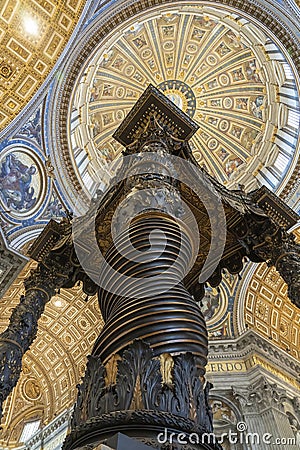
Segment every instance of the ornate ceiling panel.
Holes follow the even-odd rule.
[[[154,84],[199,124],[200,128],[191,141],[191,147],[198,162],[223,183],[232,186],[242,182],[249,190],[266,183],[272,190],[276,188],[288,168],[297,144],[297,130],[299,123],[299,105],[294,73],[278,46],[270,37],[243,17],[213,8],[195,6],[183,7],[177,1],[172,12],[169,7],[145,12],[142,19],[133,18],[125,23],[103,41],[82,71],[74,88],[69,121],[70,145],[73,151],[73,163],[86,191],[94,192],[97,184],[97,172],[120,154],[121,146],[110,137],[149,83]]]
[[[298,308],[291,303],[287,296],[287,286],[274,267],[270,268],[265,264],[260,264],[252,276],[245,294],[244,307],[244,320],[247,328],[253,328],[260,334],[270,339],[277,346],[285,350],[292,356],[299,360],[300,358],[300,313]]]
[[[52,68],[65,47],[78,21],[84,5],[85,0],[45,0],[41,1],[33,0],[3,0],[1,4],[0,23],[0,124],[0,130],[4,128],[22,109],[30,100],[46,78]]]
[[[13,449],[19,440],[24,424],[28,419],[39,418],[47,425],[54,417],[74,403],[77,392],[76,387],[85,371],[86,357],[90,352],[102,326],[102,322],[96,298],[91,296],[87,304],[80,286],[67,290],[62,290],[46,305],[46,309],[39,322],[39,329],[36,340],[24,357],[22,375],[12,394],[6,401],[4,410],[3,429],[0,433],[0,445],[8,441]],[[0,332],[6,328],[13,308],[19,301],[19,297],[23,292],[23,281],[36,263],[32,262],[27,264],[18,278],[11,286],[0,302]]]

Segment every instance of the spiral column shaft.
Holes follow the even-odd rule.
[[[134,339],[141,339],[150,344],[156,356],[162,353],[177,353],[190,352],[195,355],[200,371],[203,375],[207,352],[207,334],[204,319],[200,309],[184,286],[182,281],[192,254],[192,249],[190,239],[174,220],[162,216],[148,215],[140,215],[130,227],[128,232],[124,231],[118,236],[106,255],[106,262],[117,272],[128,277],[122,289],[125,295],[119,295],[115,293],[123,282],[117,275],[112,278],[104,272],[101,284],[109,286],[110,291],[100,288],[98,294],[100,307],[105,323],[104,327],[95,345],[93,353],[99,355],[104,362],[109,359],[111,355],[122,352]],[[163,231],[165,239],[161,238]],[[136,258],[137,251],[140,256]]]

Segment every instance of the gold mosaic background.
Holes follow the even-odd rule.
[[[0,6],[0,130],[4,128],[23,108],[42,84],[65,47],[80,17],[85,1],[79,0],[1,0]],[[35,33],[35,23],[38,28]],[[30,30],[27,31],[26,22]]]

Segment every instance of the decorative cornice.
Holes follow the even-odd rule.
[[[294,358],[282,350],[274,346],[271,341],[265,339],[252,330],[247,330],[243,335],[236,339],[221,340],[209,342],[209,362],[219,361],[221,357],[224,360],[229,360],[243,358],[250,356],[254,353],[261,356],[273,365],[291,375],[300,384],[300,363]]]

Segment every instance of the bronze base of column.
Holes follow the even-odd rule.
[[[165,450],[221,450],[221,448],[217,443],[214,435],[197,426],[191,419],[186,419],[170,413],[160,411],[138,410],[128,410],[124,411],[118,411],[102,415],[89,420],[83,425],[76,427],[68,437],[63,447],[63,450],[79,450],[96,449],[101,444],[109,444],[110,439],[117,433],[121,433],[151,448]]]
[[[209,383],[203,386],[204,380],[199,374],[194,355],[187,353],[173,355],[166,353],[156,357],[150,345],[140,340],[136,340],[120,355],[114,354],[104,366],[98,355],[90,355],[83,383],[78,388],[79,392],[72,419],[72,429],[64,445],[64,450],[87,449],[94,448],[119,432],[159,449],[219,449],[212,432],[212,415],[208,400]],[[183,439],[187,444],[180,444]]]

